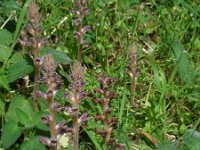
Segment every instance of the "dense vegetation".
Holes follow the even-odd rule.
[[[72,1],[62,0],[38,0],[34,2],[30,0],[0,0],[0,92],[1,136],[0,147],[4,149],[36,150],[53,149],[59,149],[108,150],[113,149],[126,150],[142,149],[146,150],[153,149],[166,150],[170,149],[177,150],[200,150],[200,73],[200,52],[200,4],[199,0],[105,0],[76,0]]]

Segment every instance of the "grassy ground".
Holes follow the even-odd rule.
[[[83,19],[83,25],[91,25],[91,30],[84,35],[85,42],[86,40],[89,46],[83,49],[82,62],[85,69],[85,79],[86,83],[85,90],[91,95],[95,95],[94,89],[99,85],[96,79],[97,74],[104,72],[115,79],[110,90],[117,92],[117,97],[111,104],[111,115],[118,117],[118,124],[116,129],[113,134],[113,138],[119,143],[125,144],[126,149],[173,149],[186,149],[197,150],[200,146],[200,121],[199,117],[200,99],[200,80],[199,75],[200,67],[199,65],[200,55],[199,51],[200,47],[199,27],[200,17],[200,6],[198,0],[188,1],[181,0],[171,1],[163,0],[159,1],[155,0],[148,0],[144,1],[134,0],[103,0],[101,1],[89,0],[87,4],[90,13]],[[40,8],[41,16],[42,37],[47,39],[46,47],[50,47],[55,49],[60,52],[65,53],[65,56],[73,61],[77,58],[78,50],[77,42],[74,37],[74,31],[78,29],[73,23],[74,14],[70,12],[73,5],[72,1],[61,0],[57,1],[39,0],[37,2]],[[97,112],[102,111],[99,105],[94,102],[94,96],[89,96],[81,105],[80,110],[88,112],[90,117],[86,125],[81,129],[80,138],[80,149],[102,149],[103,141],[100,136],[95,136],[95,129],[100,126],[95,120],[95,116]],[[11,46],[14,52],[22,52],[21,48],[17,43],[18,25],[21,30],[27,21],[23,17],[27,10],[22,8],[26,2],[18,0],[15,5],[14,1],[10,1],[11,6],[5,2],[1,2],[0,16],[1,26],[9,16],[10,10],[16,9],[16,18],[12,17],[7,25],[2,27],[2,29],[7,29],[12,33],[13,39]],[[30,70],[29,75],[30,81],[28,90],[23,91],[24,86],[20,85],[20,78],[11,80],[8,85],[1,83],[2,89],[1,104],[6,110],[1,108],[2,112],[2,124],[10,119],[4,120],[6,112],[9,107],[9,103],[5,100],[8,95],[12,98],[16,95],[21,94],[27,98],[31,97],[32,74]],[[60,63],[57,71],[62,77],[66,86],[70,83],[66,75],[69,71],[70,66],[66,63]],[[33,128],[27,132],[23,131],[24,136],[30,139],[44,133]],[[134,50],[138,56],[131,60],[130,47],[132,44],[138,48]],[[63,92],[61,89],[55,100],[61,103],[65,103],[62,97]],[[15,32],[10,30],[13,28],[8,24],[12,21],[17,25]],[[2,68],[6,68],[5,71],[9,70],[10,66],[5,67],[5,61],[1,56]],[[135,77],[129,76],[132,67],[135,67]],[[20,147],[21,141],[17,141],[12,148]],[[7,78],[7,74],[3,72],[0,77],[3,82],[4,77]],[[48,113],[45,104],[41,102],[40,105]],[[131,91],[131,86],[135,84],[135,92]],[[13,77],[8,72],[8,80]],[[130,100],[134,97],[134,107]],[[8,10],[7,15],[3,10]],[[134,62],[136,66],[130,66]],[[22,15],[22,20],[18,19]],[[41,108],[40,113],[44,113]]]

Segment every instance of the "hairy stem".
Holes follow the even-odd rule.
[[[74,150],[78,150],[79,148],[79,125],[78,121],[79,113],[79,102],[78,93],[75,93],[74,96],[74,101],[73,108],[76,109],[75,113],[72,118],[73,128],[73,133],[74,131],[73,136],[73,148]]]
[[[56,131],[56,126],[55,128],[56,124],[55,119],[55,115],[54,100],[54,96],[52,92],[50,91],[48,94],[48,101],[50,113],[50,128],[51,138],[56,138],[56,134],[57,136]]]
[[[129,49],[129,60],[130,74],[129,74],[131,79],[131,83],[130,94],[131,99],[130,100],[133,107],[135,107],[135,96],[136,80],[136,75],[137,59],[137,54],[138,50],[136,44],[132,44]]]
[[[39,87],[40,71],[40,66],[37,62],[37,60],[39,57],[39,36],[37,32],[37,30],[34,35],[34,60],[35,70],[34,79],[35,85],[34,83],[33,98],[33,103],[35,111],[39,110],[38,109],[38,98],[36,93],[37,93],[38,90],[39,92]]]
[[[109,114],[106,112],[109,107],[109,105],[110,99],[108,98],[106,98],[106,92],[104,95],[104,98],[105,96],[104,101],[105,103],[103,107],[104,111],[105,120],[103,121],[104,127],[105,132],[106,130],[106,134],[104,138],[106,146],[106,150],[109,150],[109,142],[112,132],[112,127],[110,127],[109,118]]]
[[[37,91],[39,91],[39,83],[38,82],[40,77],[39,74],[40,71],[39,70],[36,66],[35,68],[35,72],[34,79],[35,83],[33,91],[33,103],[35,111],[38,111],[38,102],[37,93],[36,95]]]
[[[82,26],[84,14],[83,13],[83,7],[81,7],[79,18],[80,22],[78,25],[78,31],[80,34],[78,44],[78,58],[77,58],[80,63],[82,60],[82,48],[83,42],[82,44],[83,40],[83,37]],[[83,6],[83,4],[82,0],[80,2]]]
[[[78,114],[77,114],[72,118],[73,126],[73,148],[74,150],[78,150],[79,148],[79,139],[78,141],[79,138],[78,136],[79,134],[78,118]]]

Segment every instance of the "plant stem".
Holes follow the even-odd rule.
[[[34,36],[34,58],[35,72],[34,79],[35,85],[34,83],[33,98],[33,103],[35,111],[39,110],[38,109],[38,98],[36,93],[37,93],[38,90],[39,92],[39,82],[38,84],[40,77],[40,66],[37,62],[37,60],[39,57],[39,36],[37,32],[38,31],[35,31]]]
[[[78,150],[79,148],[78,149],[79,145],[79,140],[77,139],[79,139],[78,135],[79,133],[78,118],[78,114],[77,114],[72,118],[73,126],[73,148],[74,150]]]
[[[129,62],[130,74],[131,82],[130,95],[131,99],[130,100],[133,107],[136,107],[135,104],[136,106],[135,101],[135,96],[136,80],[136,75],[137,59],[137,55],[138,49],[136,45],[137,44],[132,44],[129,49]]]
[[[82,62],[82,52],[83,38],[82,26],[84,14],[83,13],[84,9],[83,11],[83,7],[81,7],[79,18],[80,22],[78,25],[78,31],[80,35],[79,37],[78,46],[78,58],[77,58],[79,62]],[[82,0],[80,2],[82,6],[83,4]]]
[[[73,128],[73,133],[74,131],[73,136],[73,148],[74,150],[78,150],[79,148],[79,125],[78,121],[79,113],[79,102],[78,93],[75,93],[74,96],[74,101],[73,108],[78,110],[75,111],[75,113],[72,118]]]
[[[50,113],[50,128],[51,138],[56,138],[56,134],[57,136],[56,132],[56,128],[55,125],[56,127],[55,119],[55,115],[54,100],[54,96],[52,92],[49,92],[48,95],[48,101]]]
[[[40,77],[40,62],[38,61],[39,57],[39,51],[41,44],[39,38],[41,33],[39,24],[40,18],[39,9],[36,3],[33,2],[29,7],[28,13],[29,25],[27,27],[28,32],[33,36],[33,40],[31,40],[32,45],[34,49],[34,64],[35,70],[34,81],[33,98],[33,102],[34,108],[37,112],[38,108],[38,102],[37,91],[39,91],[39,82],[38,84]]]
[[[111,99],[107,98],[106,94],[108,93],[104,93],[104,101],[105,103],[103,107],[105,119],[103,123],[104,125],[104,129],[106,132],[105,138],[104,136],[106,146],[106,150],[109,150],[109,144],[110,146],[109,142],[112,132],[112,127],[110,127],[109,118],[109,114],[107,113],[106,112],[109,107],[109,104],[110,100]]]
[[[132,69],[131,71],[133,75],[131,79],[131,87],[130,91],[131,101],[132,106],[135,107],[135,93],[136,83],[135,78],[136,74],[135,76],[135,71]]]

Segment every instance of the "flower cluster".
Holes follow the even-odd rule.
[[[48,92],[51,91],[54,93],[58,90],[61,85],[61,80],[60,76],[56,73],[56,68],[57,66],[52,55],[50,54],[48,54],[42,58],[43,64],[42,62],[41,72],[42,76],[40,80],[43,84],[47,85],[48,88]]]
[[[79,111],[79,107],[81,102],[87,95],[84,91],[85,84],[83,80],[83,68],[80,63],[81,61],[82,49],[87,45],[83,38],[84,33],[90,30],[90,26],[83,26],[83,20],[84,16],[88,14],[88,10],[85,6],[88,0],[74,0],[75,8],[71,9],[75,17],[72,22],[77,25],[78,29],[74,34],[75,37],[78,41],[79,48],[78,53],[78,61],[73,65],[71,75],[71,83],[65,96],[67,100],[68,105],[63,106],[56,102],[55,101],[55,97],[56,93],[62,85],[62,81],[60,76],[56,72],[57,64],[56,64],[52,55],[48,54],[40,58],[39,51],[40,53],[41,46],[45,44],[45,40],[41,38],[42,31],[40,25],[40,19],[39,8],[35,3],[31,3],[29,7],[28,14],[29,23],[22,33],[19,42],[24,46],[28,46],[33,48],[33,51],[31,51],[31,58],[33,58],[35,69],[34,82],[33,97],[34,107],[37,112],[38,108],[38,97],[42,97],[46,101],[48,102],[49,110],[49,115],[42,116],[41,121],[49,127],[50,131],[50,137],[40,137],[40,142],[47,146],[48,148],[53,149],[66,148],[70,142],[73,144],[74,149],[78,149],[79,145],[78,138],[79,140],[79,128],[84,122],[88,120],[88,113],[85,112],[81,115]],[[72,128],[68,127],[66,122],[62,121],[56,124],[56,111],[61,112],[70,116],[72,120]],[[39,87],[41,83],[46,86],[46,91],[40,91]]]
[[[54,101],[55,95],[57,91],[60,87],[62,82],[60,77],[57,73],[56,75],[56,68],[57,66],[52,55],[50,54],[48,54],[46,55],[40,59],[37,59],[38,64],[40,64],[41,68],[41,72],[40,83],[45,84],[47,88],[47,92],[37,91],[37,96],[39,96],[46,100],[47,100],[49,106],[50,116],[46,115],[42,117],[42,123],[46,124],[50,129],[51,137],[52,138],[41,137],[40,140],[42,143],[54,149],[59,146],[58,137],[59,136],[69,133],[71,134],[72,132],[66,125],[66,123],[62,122],[56,125],[55,116],[56,106]]]
[[[85,84],[83,80],[84,79],[83,74],[83,67],[82,67],[80,62],[77,61],[73,66],[71,70],[71,83],[69,86],[69,91],[65,94],[65,98],[69,101],[70,105],[71,106],[65,106],[64,110],[66,114],[68,114],[70,115],[72,119],[73,131],[73,146],[75,150],[77,150],[79,146],[79,140],[78,142],[79,136],[79,128],[82,123],[88,120],[88,113],[83,113],[79,118],[79,109],[81,101],[87,96],[87,93],[84,92],[84,88]]]
[[[52,138],[51,136],[51,138],[43,137],[41,135],[40,139],[40,142],[50,148],[55,149],[65,148],[69,146],[68,145],[70,142],[71,144],[72,138],[73,129],[68,127],[66,122],[63,121],[59,123],[56,126],[57,133],[57,137],[56,138]],[[43,124],[44,123],[48,125],[49,121],[50,123],[49,117],[46,116],[42,117]]]
[[[38,82],[40,77],[40,66],[39,57],[39,53],[41,46],[45,44],[45,40],[44,39],[40,39],[41,33],[42,31],[40,25],[40,18],[39,9],[36,3],[34,3],[34,2],[30,4],[28,11],[28,18],[29,22],[27,26],[24,30],[21,35],[21,39],[19,39],[19,43],[20,42],[22,46],[26,46],[33,47],[33,52],[31,51],[30,53],[32,58],[32,52],[33,54],[34,63],[35,69],[34,82],[33,98],[33,102],[35,110],[39,109],[38,108],[38,104],[37,91],[39,90],[39,86]],[[31,38],[29,36],[30,34]]]
[[[69,86],[68,90],[65,94],[65,98],[67,99],[68,105],[63,106],[53,101],[55,94],[59,87],[60,87],[61,83],[60,77],[56,74],[55,73],[56,65],[53,60],[51,55],[46,55],[42,60],[44,64],[43,64],[41,69],[42,73],[42,75],[41,82],[46,85],[47,85],[47,93],[44,93],[40,91],[38,92],[38,96],[40,96],[49,101],[50,116],[43,116],[42,118],[42,122],[48,126],[50,127],[51,134],[51,138],[45,138],[41,137],[41,142],[46,145],[50,147],[54,146],[59,147],[64,147],[67,145],[60,145],[62,144],[59,140],[63,139],[64,137],[65,141],[64,144],[68,143],[66,144],[72,143],[74,148],[74,149],[78,149],[79,145],[78,143],[79,135],[79,129],[82,124],[88,120],[88,113],[86,112],[81,115],[80,114],[79,110],[79,106],[81,102],[87,95],[84,91],[84,86],[85,84],[83,80],[83,69],[80,63],[78,62],[75,63],[72,68],[71,75],[71,83]],[[55,125],[55,111],[61,112],[66,115],[70,116],[72,120],[72,128],[68,127],[66,123],[67,122],[60,122],[59,124]],[[52,93],[49,95],[47,94]],[[51,121],[54,120],[54,122]],[[55,143],[56,140],[56,145]]]
[[[46,39],[40,39],[40,38],[42,31],[40,25],[40,18],[41,18],[39,13],[39,9],[36,3],[31,3],[28,10],[28,18],[29,22],[28,24],[21,34],[21,39],[19,39],[19,41],[22,45],[29,46],[33,47],[34,49],[34,58],[35,60],[39,58],[39,51],[42,45],[44,45],[46,41],[44,40]],[[33,37],[31,38],[27,37],[30,35]]]
[[[116,98],[116,96],[117,96],[115,92],[110,91],[110,89],[114,80],[113,78],[109,78],[105,73],[98,76],[97,79],[99,81],[100,85],[100,87],[96,89],[95,88],[95,92],[101,94],[103,98],[97,99],[95,99],[95,103],[96,102],[101,106],[103,110],[103,114],[97,114],[96,117],[96,121],[101,121],[104,127],[103,129],[96,128],[96,133],[102,136],[105,142],[106,146],[106,150],[110,149],[110,145],[112,145],[119,148],[119,145],[120,145],[120,150],[122,149],[123,150],[124,148],[125,147],[120,144],[119,144],[113,139],[111,138],[113,131],[113,130],[117,128],[118,121],[116,117],[111,117],[110,115],[111,111],[110,104],[112,100]]]
[[[75,16],[75,18],[73,20],[73,24],[76,25],[77,25],[78,29],[79,30],[75,31],[74,36],[77,40],[78,42],[78,61],[81,62],[82,52],[83,47],[87,47],[88,45],[86,41],[84,41],[83,36],[84,33],[91,30],[91,27],[87,25],[88,26],[83,26],[83,20],[85,16],[89,13],[88,8],[87,9],[86,4],[88,0],[75,0],[74,2],[75,6],[76,7],[71,9],[72,14],[76,15]]]

